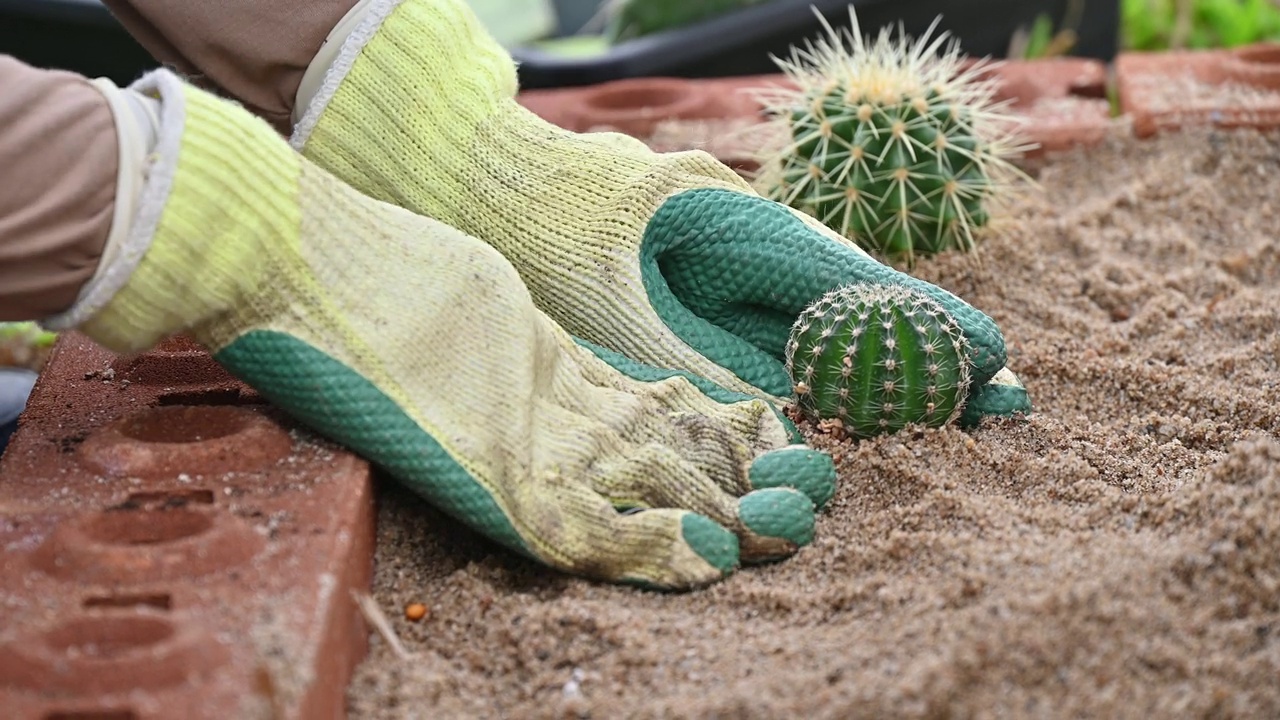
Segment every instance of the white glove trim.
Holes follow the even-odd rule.
[[[41,322],[44,327],[56,331],[73,329],[89,319],[106,306],[127,282],[148,250],[172,183],[185,120],[185,108],[179,92],[161,94],[160,89],[167,79],[173,88],[180,82],[169,70],[157,70],[145,76],[124,91],[105,78],[94,80],[92,85],[103,94],[113,115],[118,145],[118,169],[112,221],[104,251],[94,275],[83,287],[77,299],[69,309]]]
[[[404,0],[360,0],[339,22],[326,38],[320,49],[305,71],[296,96],[292,116],[295,126],[290,142],[295,150],[301,151],[323,112],[353,65],[360,52],[376,33],[384,21]]]

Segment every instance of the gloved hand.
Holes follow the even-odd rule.
[[[295,417],[367,458],[443,509],[500,543],[556,568],[596,578],[683,589],[716,580],[743,562],[784,557],[812,539],[815,507],[832,496],[835,474],[830,457],[795,444],[794,429],[767,404],[670,371],[655,370],[575,341],[535,308],[512,266],[488,245],[440,223],[368,198],[301,158],[266,123],[159,70],[138,83],[136,90],[160,99],[158,134],[132,228],[71,310],[50,325],[78,328],[119,353],[144,349],[171,332],[186,331],[210,348],[219,362]],[[114,99],[118,124],[130,121],[119,98]]]
[[[987,383],[1005,364],[1004,341],[994,321],[952,294],[883,265],[813,219],[762,198],[726,166],[701,151],[658,155],[636,140],[616,134],[575,134],[545,123],[515,102],[516,71],[510,56],[491,39],[462,0],[374,0],[344,40],[335,38],[308,71],[295,114],[302,113],[291,142],[307,156],[365,193],[444,221],[490,243],[514,264],[539,306],[571,333],[639,361],[692,372],[728,388],[776,400],[793,396],[782,358],[789,328],[803,309],[833,287],[857,281],[904,284],[924,289],[956,317],[972,346],[974,387]]]

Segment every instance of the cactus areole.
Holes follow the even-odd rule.
[[[946,44],[946,33],[929,40],[933,27],[919,40],[894,39],[885,28],[874,43],[863,39],[851,7],[851,27],[840,33],[824,23],[829,36],[793,52],[791,60],[777,62],[794,87],[764,90],[757,95],[774,122],[780,124],[779,146],[763,150],[757,188],[765,195],[811,215],[875,255],[914,263],[915,257],[952,249],[968,252],[975,248],[974,230],[988,221],[987,203],[1017,172],[1006,158],[1026,149],[1015,145],[1012,121],[994,101],[995,83],[981,63],[966,66],[955,43]]]
[[[964,406],[970,386],[969,346],[956,322],[938,303],[921,292],[894,285],[856,284],[835,288],[805,310],[794,324],[786,350],[786,365],[794,381],[798,407],[810,421],[839,420],[847,433],[859,439],[895,432],[911,424],[938,427],[958,418]]]

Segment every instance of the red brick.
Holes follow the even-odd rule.
[[[1280,126],[1280,45],[1258,45],[1234,50],[1191,51],[1158,53],[1123,53],[1116,59],[1116,75],[1122,110],[1132,117],[1135,135],[1145,137],[1190,126],[1212,126],[1224,128],[1272,128]]]
[[[344,716],[346,682],[365,651],[368,633],[350,592],[370,587],[374,530],[371,472],[366,462],[298,428],[219,368],[203,350],[178,340],[139,357],[118,358],[76,334],[64,335],[39,381],[0,470],[0,706],[6,720],[65,718],[175,719],[252,717],[324,718]]]
[[[551,123],[579,132],[608,128],[633,135],[664,151],[701,146],[731,166],[750,169],[753,150],[742,134],[743,129],[764,119],[758,102],[752,99],[751,91],[789,83],[782,74],[704,79],[648,78],[621,80],[588,87],[528,91],[520,95],[521,104]],[[1103,63],[1090,59],[1058,58],[1044,60],[1004,62],[990,70],[999,81],[998,100],[1008,100],[1010,113],[1026,120],[1022,127],[1025,138],[1038,146],[1031,156],[1099,142],[1112,124],[1106,93],[1107,69]]]

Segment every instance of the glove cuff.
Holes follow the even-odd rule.
[[[416,88],[418,102],[424,94],[433,96],[414,111],[439,123],[451,124],[467,134],[491,114],[495,103],[515,97],[518,86],[515,62],[488,32],[463,0],[363,0],[337,25],[306,72],[294,111],[301,113],[290,142],[300,151],[317,131],[322,117],[340,92],[357,94],[353,101],[364,107],[386,105],[388,100],[405,95],[404,88]],[[442,61],[426,67],[421,61],[424,48],[431,48],[431,55]]]
[[[114,124],[117,142],[117,174],[111,221],[95,274],[83,286],[72,306],[60,314],[42,321],[43,325],[57,331],[75,327],[100,310],[120,288],[147,248],[142,239],[131,234],[131,228],[141,200],[148,158],[156,148],[159,120],[159,102],[136,93],[122,90],[106,78],[100,78],[90,83],[105,99]]]
[[[159,101],[159,118],[154,147],[140,169],[144,181],[135,198],[116,205],[118,213],[136,201],[136,211],[119,229],[98,273],[79,301],[57,321],[60,328],[78,327],[100,344],[122,353],[146,349],[167,335],[190,328],[230,309],[247,289],[257,287],[262,270],[260,243],[296,235],[299,222],[296,194],[299,159],[277,137],[269,125],[239,107],[186,84],[168,70],[158,70],[137,81],[129,90]],[[246,186],[245,177],[272,177],[270,186]],[[129,109],[113,105],[118,125],[127,125]]]

